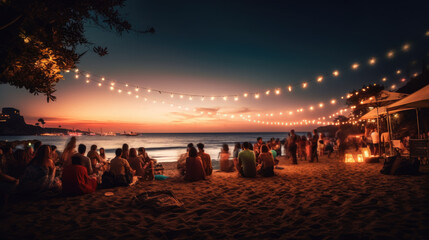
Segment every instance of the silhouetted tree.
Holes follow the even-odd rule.
[[[39,118],[38,121],[39,123],[40,121],[40,125],[41,123],[43,128],[44,128],[45,122],[43,118]]]
[[[137,31],[133,30],[130,23],[122,18],[117,8],[123,7],[125,0],[75,0],[71,1],[63,0],[0,0],[0,34],[1,38],[0,51],[0,83],[7,84],[20,88],[24,88],[36,95],[43,92],[47,97],[47,101],[55,100],[54,92],[56,83],[64,78],[60,71],[75,68],[80,58],[93,46],[93,51],[101,56],[108,54],[107,47],[94,46],[84,35],[86,25],[90,23],[107,30],[112,30],[120,34],[131,30],[140,33],[155,33],[153,28],[143,31]]]
[[[381,92],[384,88],[384,86],[376,84],[371,84],[367,86],[363,86],[362,89],[352,91],[348,94],[349,96],[347,99],[346,103],[349,107],[353,106],[357,107],[353,109],[353,114],[357,117],[359,117],[365,114],[369,111],[369,109],[367,105],[362,105],[361,102],[372,97],[379,97]]]

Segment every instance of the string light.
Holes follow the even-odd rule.
[[[335,77],[339,76],[339,72],[340,71],[337,70],[333,71],[332,75],[333,73],[333,77],[334,75]]]
[[[376,63],[376,59],[377,58],[374,57],[370,58],[369,63],[370,65],[374,65]]]
[[[264,93],[267,95],[271,94],[270,93],[270,90],[268,90]]]
[[[170,94],[170,98],[174,98],[174,94]]]
[[[76,74],[75,77],[77,80],[79,77],[79,75]]]
[[[280,89],[276,89],[275,92],[276,95],[279,95],[281,93]]]
[[[135,88],[135,91],[138,92],[139,90],[139,88]]]
[[[98,83],[98,86],[101,87],[103,85],[100,83]]]
[[[259,99],[260,97],[260,95],[258,94],[256,94],[254,95],[255,99]]]
[[[292,86],[289,85],[288,87],[288,91],[291,92],[292,92]]]
[[[386,82],[387,80],[386,76],[385,78],[384,76],[382,79],[383,82]]]
[[[248,97],[248,93],[244,93],[243,95],[246,99]]]
[[[90,74],[87,74],[85,75],[87,79],[88,78],[90,77]]]
[[[150,93],[151,93],[151,89],[147,89],[147,92]]]
[[[112,86],[110,86],[110,90],[112,90],[113,92],[114,88],[113,86]]]
[[[223,99],[225,101],[227,101],[227,96],[224,96]]]
[[[189,97],[189,100],[192,101],[194,99],[191,97]]]
[[[396,74],[400,75],[398,74],[401,74],[401,70],[397,70],[396,73]]]
[[[238,101],[240,99],[238,97],[234,97],[234,101]]]
[[[215,99],[215,97],[211,97],[211,101],[214,101]]]
[[[403,45],[402,50],[404,51],[408,51],[410,47],[410,44],[407,43]]]
[[[322,103],[320,103],[319,106],[321,108],[325,105]]]
[[[120,89],[119,88],[118,93],[121,93],[123,91]]]
[[[89,83],[90,82],[89,78],[87,81],[86,79],[86,83]]]
[[[388,52],[387,55],[388,58],[393,58],[394,57],[394,53],[396,53],[392,50]]]
[[[332,101],[331,99],[331,104],[335,104],[336,102],[336,100],[334,98]]]
[[[103,77],[100,79],[103,81],[105,81],[105,78]]]
[[[354,63],[352,66],[353,71],[354,70],[358,69],[359,65],[358,63]]]
[[[302,84],[302,88],[305,88],[303,89],[307,88],[307,83],[305,82],[303,83]]]
[[[322,82],[324,78],[322,77],[324,76],[318,76],[317,78],[317,82]]]

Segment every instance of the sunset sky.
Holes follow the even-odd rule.
[[[239,114],[274,113],[294,111],[294,115],[260,118],[265,121],[297,121],[329,115],[346,106],[341,102],[308,112],[308,106],[326,103],[368,83],[380,83],[383,77],[388,77],[387,87],[398,83],[400,79],[421,69],[421,59],[428,54],[429,38],[424,35],[429,29],[428,13],[429,5],[415,2],[381,4],[360,2],[355,5],[344,3],[331,4],[311,3],[250,2],[212,1],[161,1],[151,2],[129,0],[122,11],[134,28],[143,30],[153,25],[157,32],[152,35],[126,33],[121,36],[88,24],[86,33],[90,41],[109,48],[109,55],[101,57],[89,52],[83,56],[78,68],[91,74],[105,77],[107,82],[100,87],[92,81],[88,85],[83,76],[76,80],[73,73],[65,74],[65,80],[58,82],[55,102],[47,103],[45,96],[34,96],[24,90],[0,84],[0,107],[18,107],[28,123],[34,124],[40,116],[45,119],[47,127],[61,127],[109,131],[171,132],[288,131],[291,127],[253,124],[240,119]],[[195,99],[191,101],[166,94],[139,92],[139,99],[127,95],[128,88],[116,86],[124,92],[110,91],[107,85],[113,81],[121,81],[142,87],[209,96],[216,95],[236,94],[240,96],[239,101],[218,99],[214,101]],[[326,75],[323,83],[313,83],[318,75],[328,74],[337,69],[341,72],[337,79]],[[243,98],[244,92],[261,92],[261,98],[257,101],[251,96]],[[265,90],[280,88],[283,94],[265,96]],[[388,59],[385,54],[392,49],[396,50],[394,58]],[[375,66],[368,66],[368,60],[373,56],[377,58]],[[298,130],[309,130],[316,126],[293,126]],[[351,65],[357,61],[360,65],[358,71],[351,70]],[[298,88],[301,83],[311,81],[307,89]],[[408,42],[410,47],[408,52],[401,51],[401,47]],[[298,114],[295,109],[303,107],[304,111]],[[286,89],[289,85],[294,86],[291,93]],[[229,115],[228,117],[218,116],[216,112]],[[404,74],[394,74],[400,68]],[[201,116],[197,114],[202,111],[206,112]],[[91,76],[90,80],[100,80]]]

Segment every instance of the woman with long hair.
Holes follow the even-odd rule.
[[[229,160],[231,153],[229,152],[229,148],[228,144],[223,144],[218,158],[219,158],[220,170],[223,171],[229,172],[234,171],[234,166],[233,162]]]
[[[69,141],[66,145],[60,158],[60,165],[61,163],[63,167],[67,166],[71,164],[71,157],[75,154],[77,153],[76,148],[76,137],[72,136]]]
[[[25,193],[38,193],[49,190],[57,190],[61,187],[61,182],[55,178],[56,169],[54,164],[50,157],[50,145],[43,145],[38,148],[35,157],[31,161],[27,167],[20,181],[20,185],[21,190]]]
[[[124,143],[122,147],[122,155],[121,157],[125,159],[128,159],[129,157],[129,145],[125,143]]]

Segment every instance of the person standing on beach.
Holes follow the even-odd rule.
[[[212,169],[212,164],[210,155],[204,152],[204,145],[203,143],[199,143],[197,144],[198,150],[198,156],[201,158],[205,172],[206,176],[210,176],[212,173],[213,167]]]
[[[288,139],[288,149],[292,157],[292,163],[296,165],[297,163],[297,135],[296,135],[294,130],[292,129],[290,132],[290,137]]]
[[[239,173],[244,177],[256,177],[256,159],[255,155],[253,151],[249,150],[250,144],[251,143],[245,142],[244,141],[243,146],[244,150],[239,153],[238,158],[238,163]]]
[[[311,162],[314,162],[315,158],[317,162],[319,161],[317,152],[318,140],[319,136],[318,135],[317,129],[314,129],[313,131],[313,135],[311,139]]]

